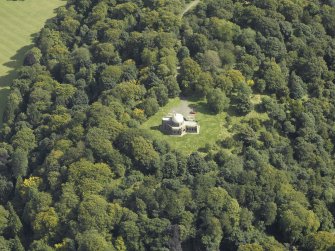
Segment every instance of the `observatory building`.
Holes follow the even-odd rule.
[[[176,113],[172,113],[174,114],[170,114],[167,116],[162,118],[162,123],[161,127],[162,131],[166,133],[167,134],[177,136],[182,136],[186,134],[199,134],[200,130],[200,126],[194,119],[190,118],[186,119],[182,114]]]

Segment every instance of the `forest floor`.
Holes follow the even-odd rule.
[[[12,81],[15,77],[17,68],[22,66],[25,53],[34,46],[32,44],[34,38],[44,25],[47,19],[55,16],[55,9],[66,2],[59,0],[40,0],[18,1],[14,1],[0,0],[0,30],[1,34],[0,39],[0,126],[1,124],[3,114],[9,93],[10,86]]]
[[[185,8],[181,14],[181,18],[182,17],[189,11],[195,7],[200,3],[200,0],[197,0],[193,1],[191,3],[187,4]]]

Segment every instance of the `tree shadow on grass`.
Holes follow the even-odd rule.
[[[5,66],[10,69],[9,70],[8,73],[4,76],[0,76],[0,87],[10,87],[11,83],[17,76],[17,69],[24,65],[23,64],[23,63],[25,55],[30,49],[34,47],[34,45],[33,44],[22,47],[18,50],[15,55],[10,58],[10,61],[7,62],[2,65]]]
[[[2,126],[3,120],[3,113],[4,113],[7,102],[8,94],[9,96],[10,91],[9,89],[11,85],[13,80],[17,77],[17,71],[22,65],[23,67],[23,62],[25,55],[30,49],[34,47],[37,36],[38,38],[39,32],[30,35],[31,40],[31,44],[23,47],[16,51],[15,55],[12,56],[9,61],[4,63],[3,66],[7,67],[9,69],[6,75],[2,76],[0,76],[0,127]],[[44,27],[48,26],[52,21],[55,18],[54,17],[47,19],[45,22]],[[56,7],[53,12],[57,14],[57,10],[61,7]]]
[[[153,126],[149,128],[152,130],[161,131],[161,127],[159,126]]]
[[[190,104],[189,106],[195,113],[199,112],[203,114],[210,115],[215,115],[215,113],[211,111],[206,102],[202,101],[199,102],[195,104]]]
[[[184,96],[186,95],[181,95],[180,98],[180,100],[184,100],[190,102],[198,102],[204,99],[204,96],[194,95]]]
[[[237,113],[235,109],[230,106],[229,107],[227,110],[227,112],[228,116],[233,117],[237,117],[241,116],[241,115]]]
[[[17,76],[17,71],[23,64],[24,59],[25,55],[34,45],[32,44],[23,47],[16,51],[15,55],[14,55],[9,59],[10,60],[2,65],[9,69],[8,70],[7,74],[3,76],[0,76],[0,126],[2,125],[3,121],[3,114],[6,108],[7,102],[8,97],[10,92],[10,85],[11,87],[13,81]],[[33,33],[32,38],[34,38],[35,34],[34,35]]]

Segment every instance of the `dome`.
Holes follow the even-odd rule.
[[[175,113],[172,118],[172,121],[175,123],[180,124],[184,122],[184,118],[182,114],[176,113]]]

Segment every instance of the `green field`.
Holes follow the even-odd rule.
[[[189,154],[203,147],[208,143],[215,143],[219,139],[223,139],[230,135],[225,125],[225,118],[228,114],[224,113],[216,115],[211,114],[208,110],[207,105],[202,101],[190,101],[189,103],[195,106],[197,112],[196,119],[199,123],[201,127],[199,135],[186,135],[182,137],[177,137],[173,136],[165,135],[159,130],[159,126],[161,122],[162,117],[168,114],[173,108],[178,106],[181,102],[179,98],[171,99],[167,105],[163,107],[153,116],[148,119],[142,126],[143,129],[149,129],[152,135],[157,138],[165,140],[174,148],[177,149],[185,154]]]
[[[41,29],[44,25],[47,19],[55,16],[55,9],[66,2],[59,0],[34,0],[16,1],[0,0],[0,29],[1,33],[0,38],[0,124],[1,124],[9,89],[11,82],[15,77],[15,70],[22,64],[25,53],[32,47],[33,38]]]
[[[269,119],[268,115],[265,113],[259,113],[253,110],[248,114],[244,116],[238,116],[230,115],[226,112],[215,115],[210,112],[205,102],[201,100],[195,101],[188,100],[190,105],[196,107],[196,119],[199,123],[201,127],[199,135],[186,135],[182,137],[169,136],[162,133],[159,128],[162,118],[181,104],[181,100],[178,98],[170,100],[168,104],[160,109],[155,115],[149,118],[146,122],[142,124],[141,128],[149,131],[155,138],[164,140],[168,142],[172,148],[177,149],[185,154],[189,154],[204,147],[207,144],[214,144],[216,141],[221,140],[234,135],[234,125],[244,123],[255,117],[261,121],[265,121]],[[229,122],[225,121],[227,116],[229,116]]]

